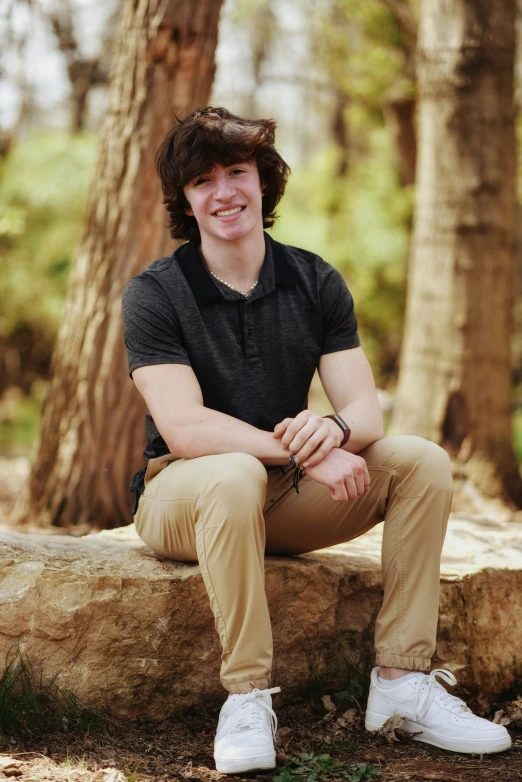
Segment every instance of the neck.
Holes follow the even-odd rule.
[[[210,270],[230,284],[241,289],[247,289],[259,278],[265,255],[265,241],[262,226],[258,230],[252,231],[238,240],[230,241],[224,241],[206,234],[202,234],[201,241],[201,251],[206,264]]]

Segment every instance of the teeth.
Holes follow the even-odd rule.
[[[233,209],[224,211],[220,211],[216,212],[217,216],[229,216],[235,214],[240,211],[241,211],[242,207],[238,207]]]

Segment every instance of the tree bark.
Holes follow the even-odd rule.
[[[109,108],[101,133],[99,155],[89,195],[83,232],[71,277],[63,317],[53,356],[50,381],[27,488],[15,511],[15,522],[37,526],[76,527],[75,535],[91,528],[112,528],[131,522],[128,481],[142,463],[145,405],[128,374],[121,324],[121,295],[126,282],[156,258],[174,250],[167,231],[159,179],[154,170],[154,154],[167,131],[174,123],[174,113],[181,118],[197,106],[207,106],[214,74],[218,21],[222,0],[124,0],[109,95]]]
[[[416,99],[416,75],[415,60],[418,30],[418,22],[410,5],[402,0],[382,0],[392,13],[400,35],[399,44],[404,60],[403,72],[401,76],[384,97],[383,106],[384,115],[389,129],[395,141],[400,179],[403,186],[415,184],[416,172],[417,143],[415,121]]]
[[[493,5],[485,0],[423,0],[418,49],[418,121],[419,151],[414,225],[409,270],[406,324],[396,404],[390,431],[414,433],[442,444],[460,464],[466,475],[488,496],[496,496],[520,506],[522,502],[522,484],[512,444],[511,421],[510,341],[512,326],[516,199],[515,109],[513,92],[516,0],[500,0]]]

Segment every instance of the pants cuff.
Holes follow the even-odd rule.
[[[422,656],[382,653],[376,654],[376,664],[379,666],[402,669],[404,670],[429,672],[431,668],[431,658]]]
[[[270,674],[265,677],[254,679],[249,679],[238,681],[221,679],[221,682],[224,688],[231,694],[248,694],[255,688],[262,690],[270,688]]]

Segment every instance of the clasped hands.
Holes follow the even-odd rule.
[[[342,429],[331,419],[323,418],[309,410],[303,410],[294,418],[286,418],[274,427],[273,438],[281,440],[281,445],[294,455],[296,461],[305,471],[307,475],[318,482],[327,486],[333,499],[340,502],[355,499],[369,490],[370,478],[365,460],[361,457],[339,448],[343,435]]]

